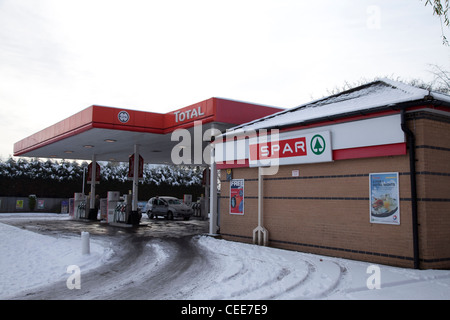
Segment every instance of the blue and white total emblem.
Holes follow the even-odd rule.
[[[123,123],[127,123],[129,121],[130,117],[129,113],[126,111],[120,111],[118,115],[118,120]]]

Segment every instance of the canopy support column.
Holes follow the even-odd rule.
[[[88,218],[90,220],[96,220],[97,218],[97,213],[96,209],[98,210],[95,205],[96,199],[96,174],[97,170],[96,155],[94,154],[92,155],[91,172],[91,178],[90,176],[91,181],[90,200],[90,204],[89,209],[90,207]]]
[[[218,230],[217,220],[217,171],[215,159],[215,148],[213,144],[211,144],[211,153],[210,176],[210,182],[209,180],[210,186],[210,226],[209,231],[210,235],[216,235]]]
[[[132,194],[133,192],[132,199],[132,211],[137,211],[138,209],[138,192],[139,186],[138,188],[139,180],[139,171],[138,173],[139,167],[139,145],[135,144],[134,147],[134,158],[133,183],[133,187]]]
[[[139,145],[135,143],[134,148],[133,179],[132,200],[132,210],[130,218],[130,223],[134,225],[139,224],[139,220],[140,220],[138,213],[138,200],[139,178],[139,160],[140,156],[139,151]]]

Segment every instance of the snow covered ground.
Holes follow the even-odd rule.
[[[349,260],[328,257],[272,248],[255,246],[215,239],[208,237],[202,237],[198,244],[207,249],[220,270],[209,279],[210,283],[204,285],[209,297],[220,299],[377,299],[395,299],[450,299],[450,271],[436,270],[420,270],[406,269]],[[368,281],[370,287],[374,287],[376,271],[379,271],[379,279],[380,289],[368,289]],[[203,294],[200,290],[191,297],[201,299]]]
[[[81,238],[67,237],[62,236],[58,238],[43,235],[1,223],[0,224],[0,299],[6,299],[23,290],[35,288],[58,281],[66,281],[70,274],[66,272],[69,265],[77,265],[85,271],[98,267],[108,259],[112,252],[104,243],[97,241],[90,241],[90,255],[81,255]],[[50,219],[61,218],[61,216],[33,213],[35,214],[22,214],[14,218],[31,219]],[[69,218],[65,214],[62,218]],[[2,213],[0,216],[5,217]]]
[[[241,299],[409,299],[450,299],[450,270],[417,270],[398,268],[355,261],[308,254],[215,239],[207,236],[196,236],[191,240],[193,246],[201,255],[204,265],[189,267],[197,271],[179,275],[179,279],[171,282],[175,291],[170,299],[197,299],[204,300]],[[68,265],[78,265],[84,274],[111,262],[119,249],[106,238],[97,237],[91,240],[89,255],[82,255],[80,237],[62,235],[58,237],[36,233],[2,223],[2,219],[68,219],[68,215],[40,214],[15,214],[8,215],[0,214],[0,299],[9,299],[23,291],[59,282],[64,283],[72,274],[67,272]],[[144,251],[146,263],[151,270],[140,270],[132,275],[134,283],[138,283],[150,274],[157,275],[159,270],[167,269],[173,263],[174,249],[164,238],[149,240]],[[149,299],[145,294],[141,299]],[[112,288],[105,287],[104,292]],[[92,298],[88,295],[81,298]],[[99,283],[99,291],[103,290]],[[166,293],[171,288],[165,288]]]

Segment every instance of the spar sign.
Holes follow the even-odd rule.
[[[249,142],[249,165],[252,167],[296,164],[326,162],[332,161],[332,153],[330,132],[328,131],[309,133],[305,134],[298,131],[284,133],[277,135],[268,135],[251,138]]]

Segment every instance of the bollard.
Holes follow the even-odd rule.
[[[90,254],[90,237],[89,232],[81,232],[82,248],[82,254]]]

